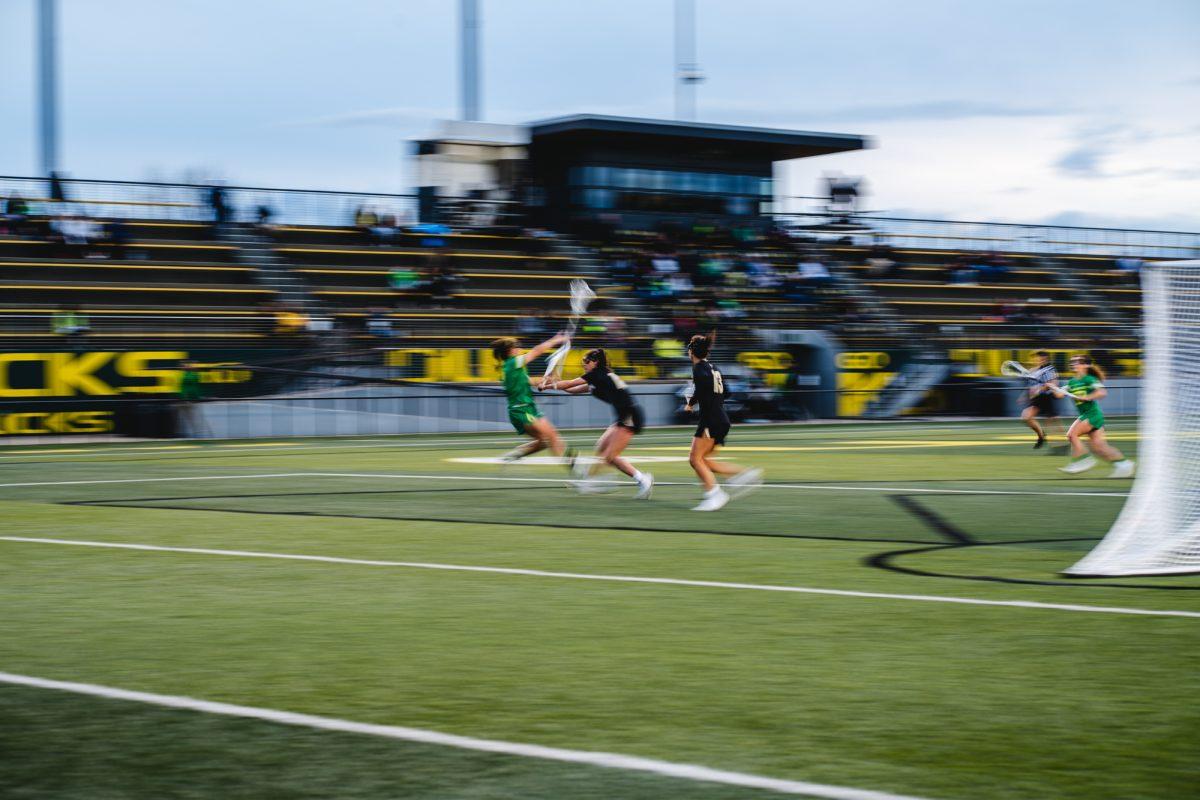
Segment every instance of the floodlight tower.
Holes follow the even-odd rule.
[[[695,11],[694,0],[675,0],[675,56],[676,68],[675,117],[682,120],[694,120],[696,116],[696,86],[705,80],[703,74],[696,62]]]
[[[56,4],[55,0],[39,0],[37,11],[37,24],[38,46],[37,50],[39,85],[38,99],[39,109],[39,144],[40,166],[43,175],[48,175],[58,167],[57,74],[57,55]]]
[[[481,25],[479,13],[478,0],[461,0],[460,5],[460,55],[461,105],[460,118],[465,121],[478,121],[481,117],[479,90],[479,32]]]

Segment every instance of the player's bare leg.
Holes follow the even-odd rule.
[[[689,463],[699,478],[706,493],[710,492],[718,488],[716,480],[708,458],[715,446],[714,440],[710,438],[695,437],[692,441],[689,457]]]
[[[1046,439],[1045,431],[1037,418],[1038,410],[1035,406],[1031,405],[1022,410],[1021,418],[1026,425],[1036,433],[1039,444]]]
[[[1082,419],[1077,419],[1071,426],[1067,433],[1070,448],[1071,460],[1065,467],[1059,467],[1060,471],[1072,474],[1083,472],[1096,466],[1097,462],[1088,452],[1083,439],[1095,431],[1090,423]]]

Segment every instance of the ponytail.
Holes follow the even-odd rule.
[[[601,348],[595,348],[586,353],[583,360],[586,362],[595,362],[599,370],[607,372],[608,368],[606,352]]]
[[[1105,379],[1105,374],[1101,368],[1095,364],[1090,356],[1082,355],[1072,357],[1072,362],[1078,362],[1084,364],[1087,368],[1087,373],[1094,377],[1102,383]]]
[[[497,361],[502,363],[507,360],[511,351],[518,346],[518,341],[513,337],[502,337],[492,341],[491,346],[494,357]]]

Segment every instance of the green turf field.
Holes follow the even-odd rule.
[[[1200,577],[1067,580],[1057,574],[1093,546],[1119,511],[1131,482],[1104,479],[1106,468],[1072,478],[1055,471],[1063,459],[1037,453],[1017,423],[911,423],[735,428],[726,457],[766,468],[768,486],[714,514],[692,513],[699,494],[686,463],[687,429],[650,430],[631,451],[659,479],[653,500],[635,503],[631,483],[611,495],[578,497],[563,485],[561,467],[456,462],[500,454],[515,440],[499,435],[254,442],[17,446],[0,449],[0,673],[421,730],[400,738],[190,710],[0,681],[0,796],[7,798],[762,798],[786,792],[837,798],[1179,798],[1196,794],[1200,732]],[[768,790],[634,768],[531,757],[528,744],[694,765],[781,782]],[[430,742],[427,731],[507,743],[497,752]],[[1117,420],[1110,433],[1117,446],[1136,456],[1133,423]],[[569,435],[582,447],[595,432]]]

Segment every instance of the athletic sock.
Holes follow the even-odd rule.
[[[645,480],[645,474],[636,469],[634,469],[634,473],[632,477],[634,481],[640,484]]]

